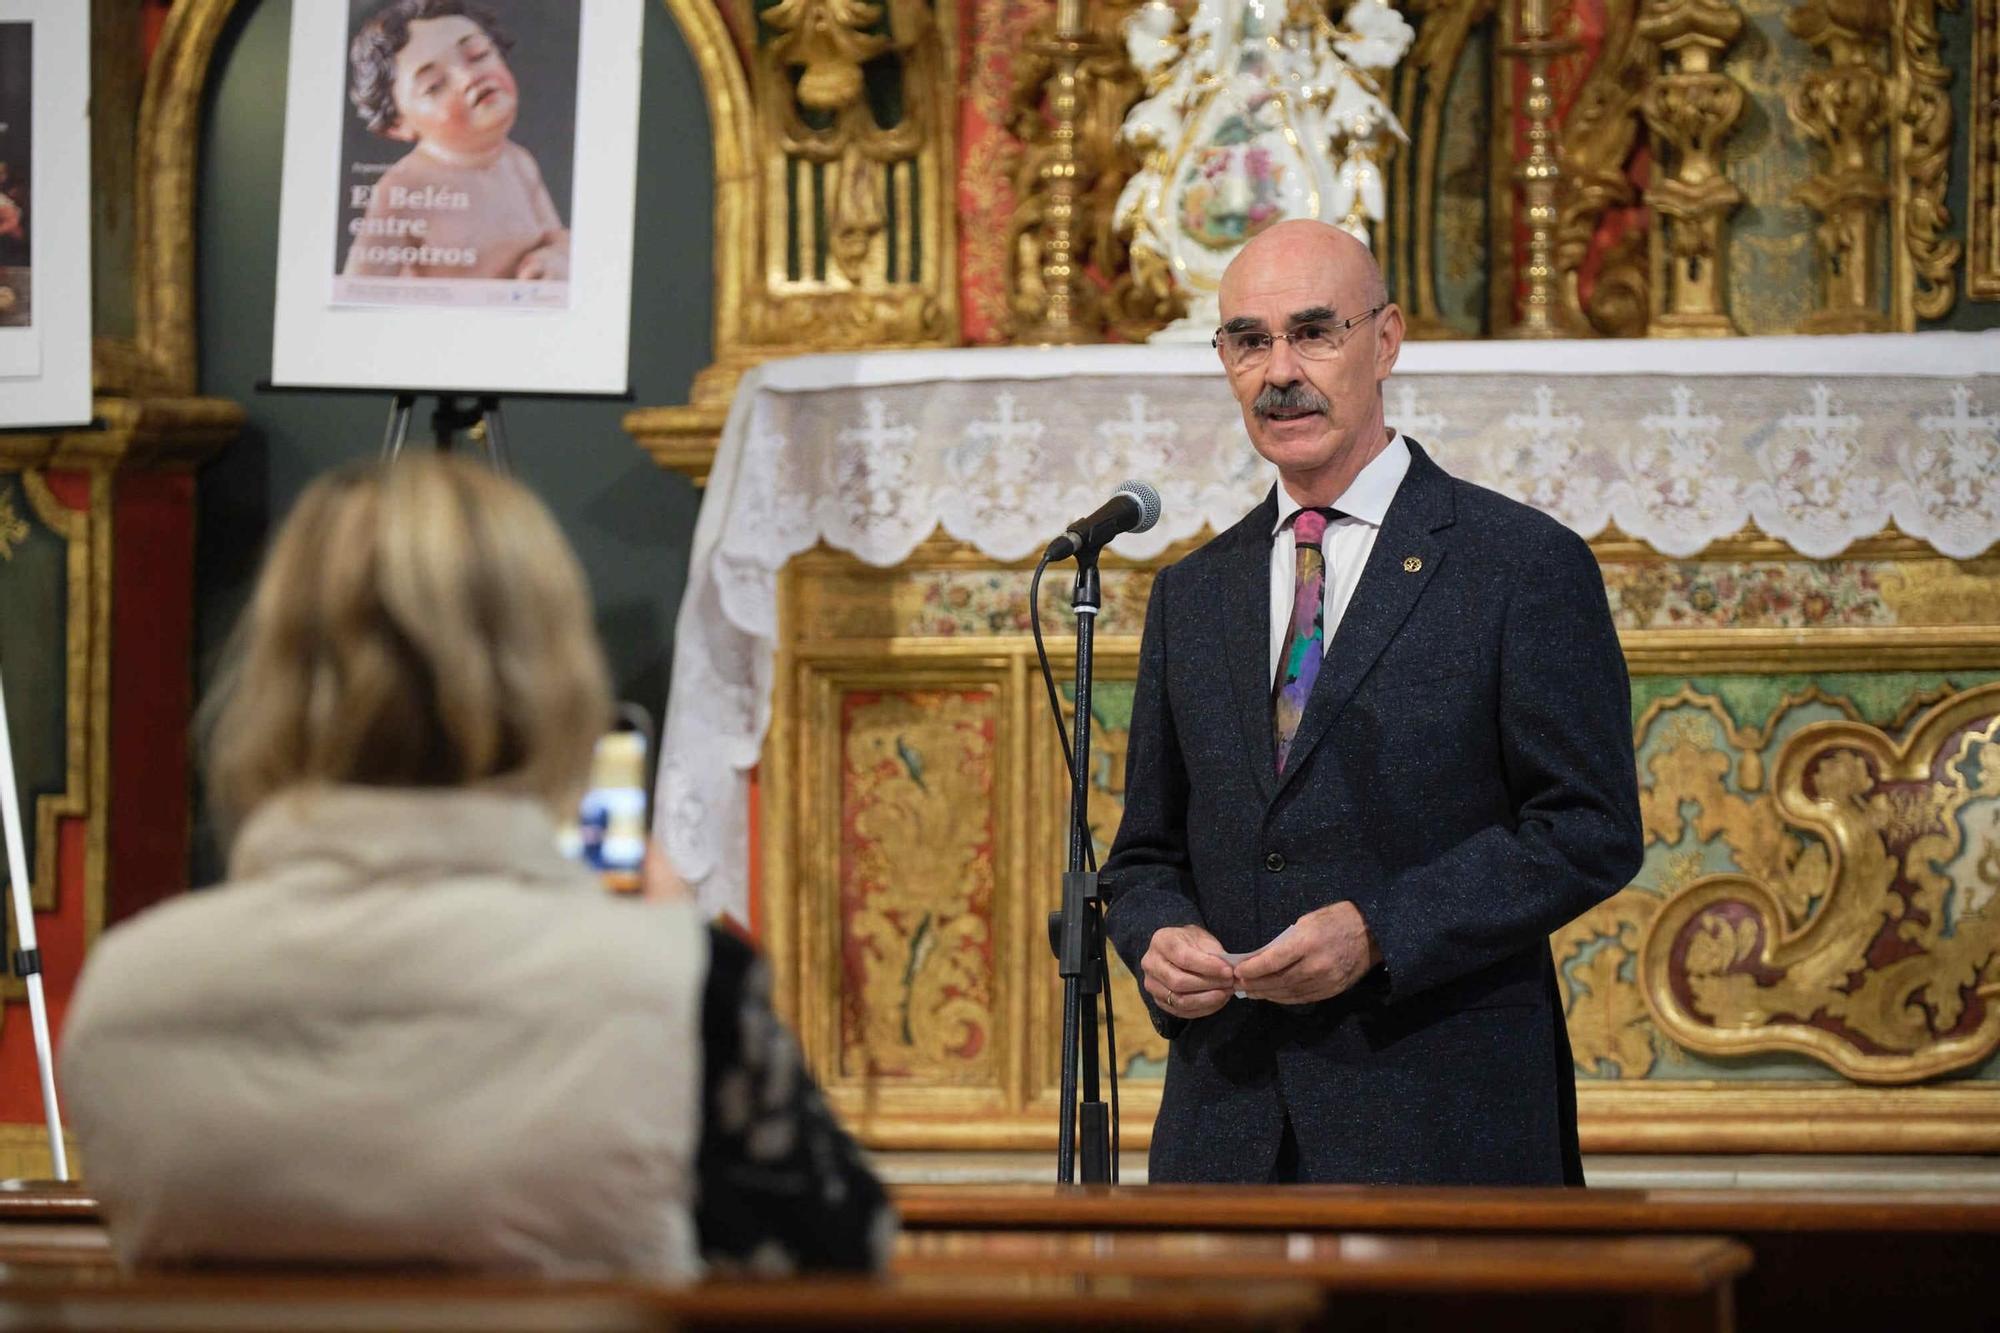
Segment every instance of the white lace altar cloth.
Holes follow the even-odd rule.
[[[743,377],[711,470],[680,610],[656,801],[656,831],[706,907],[747,920],[748,783],[769,723],[778,572],[787,560],[822,540],[879,567],[897,564],[938,528],[1000,561],[1029,556],[1128,477],[1152,480],[1163,496],[1163,517],[1150,533],[1119,538],[1120,552],[1141,557],[1208,529],[1220,532],[1260,500],[1275,475],[1251,449],[1213,352],[1205,347],[1104,346],[1062,349],[969,349],[805,357],[767,364]],[[1451,471],[1538,506],[1588,537],[1612,523],[1670,555],[1688,555],[1752,522],[1807,556],[1828,557],[1890,523],[1952,557],[1971,558],[2000,540],[2000,332],[1695,340],[1409,343],[1386,390],[1387,417]]]

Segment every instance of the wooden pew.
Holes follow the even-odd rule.
[[[1737,1287],[1737,1315],[1744,1329],[1807,1327],[1818,1333],[1879,1333],[1885,1327],[1970,1328],[1995,1327],[1993,1275],[2000,1272],[2000,1193],[1711,1190],[1495,1190],[1294,1186],[1270,1188],[1163,1186],[1096,1187],[1014,1184],[983,1186],[906,1186],[895,1191],[906,1229],[912,1232],[1005,1230],[1099,1234],[1185,1230],[1246,1233],[1369,1233],[1471,1237],[1730,1236],[1747,1244],[1755,1260]]]
[[[888,1283],[713,1284],[646,1298],[684,1325],[825,1327],[827,1321],[894,1327],[1111,1327],[1128,1318],[1151,1327],[1273,1325],[1307,1317],[1297,1306],[1302,1282],[1328,1300],[1331,1316],[1315,1326],[1419,1333],[1426,1329],[1518,1329],[1728,1331],[1732,1326],[1731,1288],[1750,1260],[1742,1246],[1712,1238],[1509,1238],[1398,1235],[1156,1232],[1083,1233],[1019,1230],[983,1232],[913,1230],[905,1234]],[[116,1279],[105,1234],[82,1191],[51,1191],[0,1209],[0,1300],[50,1285],[82,1286],[96,1303],[120,1303],[117,1319],[166,1318],[158,1298],[213,1300],[245,1289],[133,1287]],[[287,1288],[281,1318],[311,1322],[323,1314],[312,1293]],[[599,1303],[584,1309],[535,1309],[539,1317],[585,1319],[623,1317]],[[229,1309],[203,1307],[202,1319],[232,1319]]]
[[[15,1333],[49,1333],[115,1329],[125,1333],[264,1333],[268,1330],[340,1333],[638,1333],[662,1330],[719,1333],[753,1329],[814,1333],[968,1329],[972,1333],[1211,1333],[1219,1329],[1288,1333],[1312,1326],[1322,1306],[1315,1288],[1300,1282],[1139,1281],[1115,1275],[1083,1277],[1051,1273],[837,1280],[740,1280],[671,1287],[628,1282],[560,1282],[441,1276],[211,1274],[125,1278],[105,1269],[94,1275],[22,1268],[0,1283],[0,1327]]]
[[[293,1329],[353,1333],[610,1333],[667,1328],[702,1333],[743,1330],[970,1330],[976,1333],[1053,1330],[1080,1333],[1238,1329],[1283,1333],[1315,1327],[1323,1304],[1317,1287],[1293,1274],[1246,1281],[1193,1277],[1162,1281],[1128,1273],[1030,1269],[893,1273],[881,1279],[723,1280],[682,1287],[622,1282],[547,1282],[353,1271],[301,1274],[242,1271],[128,1277],[118,1273],[94,1197],[77,1185],[0,1189],[0,1330],[114,1329],[140,1333]]]
[[[1171,1281],[1191,1273],[1237,1281],[1308,1279],[1326,1296],[1326,1329],[1419,1333],[1476,1328],[1486,1333],[1648,1329],[1656,1333],[1727,1333],[1735,1327],[1733,1283],[1752,1264],[1749,1250],[1737,1242],[1711,1237],[1505,1237],[1363,1233],[1144,1231],[957,1231],[930,1229],[904,1233],[895,1268],[902,1274],[1016,1271],[1121,1274],[1154,1282]]]

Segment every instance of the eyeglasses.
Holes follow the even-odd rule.
[[[1282,339],[1289,341],[1297,355],[1307,360],[1326,360],[1335,355],[1356,326],[1378,314],[1387,306],[1383,303],[1351,318],[1337,323],[1319,322],[1304,323],[1289,332],[1272,332],[1264,330],[1219,330],[1212,339],[1212,346],[1221,349],[1232,368],[1246,368],[1262,363],[1269,355],[1276,341]]]

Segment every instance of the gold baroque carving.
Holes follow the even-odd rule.
[[[0,561],[11,561],[16,547],[29,535],[31,530],[26,520],[20,518],[13,505],[11,496],[0,491]]]
[[[140,107],[136,154],[134,338],[97,337],[93,344],[94,380],[98,393],[177,396],[193,394],[196,388],[195,269],[194,209],[204,93],[215,46],[238,0],[181,0],[169,10],[146,81]]]
[[[1716,336],[1739,332],[1725,310],[1724,220],[1744,195],[1724,174],[1718,144],[1743,115],[1745,91],[1719,67],[1723,53],[1742,29],[1742,16],[1728,0],[1648,0],[1638,25],[1639,35],[1675,59],[1674,67],[1655,76],[1640,103],[1663,167],[1672,164],[1647,189],[1646,200],[1654,216],[1652,251],[1652,316],[1648,331],[1655,336]]]
[[[1636,140],[1653,57],[1653,46],[1639,37],[1638,0],[1609,0],[1604,11],[1605,28],[1598,55],[1566,117],[1560,135],[1571,187],[1557,226],[1555,260],[1571,313],[1608,336],[1642,336],[1649,311],[1651,279],[1641,237],[1628,236],[1604,257],[1587,306],[1580,295],[1578,272],[1605,211],[1635,203],[1635,192],[1626,170]]]
[[[743,332],[749,341],[795,351],[871,345],[944,343],[956,338],[956,269],[944,219],[953,185],[950,170],[951,80],[940,26],[926,0],[782,0],[753,19],[775,35],[752,56],[763,163],[764,279],[748,304]],[[868,95],[863,66],[879,60],[893,61],[901,97],[901,118],[891,126],[878,123]]]
[[[715,171],[713,362],[696,375],[688,405],[638,408],[624,416],[624,427],[661,464],[703,482],[737,382],[743,372],[773,356],[884,345],[953,345],[959,334],[954,161],[957,66],[957,5],[916,0],[786,0],[759,13],[748,0],[724,0],[748,33],[763,23],[775,36],[744,60],[718,0],[664,0],[701,74]],[[893,126],[877,125],[864,93],[867,63],[893,59],[901,85],[904,119]],[[887,213],[892,201],[900,224],[912,223],[891,252]],[[797,224],[787,198],[792,187],[802,186]],[[818,277],[816,255],[823,242],[831,262]],[[815,187],[824,211],[810,209]]]
[[[1590,910],[1555,934],[1551,946],[1565,998],[1566,1021],[1574,1062],[1581,1073],[1601,1075],[1607,1066],[1622,1080],[1643,1079],[1656,1064],[1656,1038],[1642,995],[1622,974],[1636,957],[1642,933],[1659,901],[1649,893],[1628,889]]]
[[[1896,30],[1899,110],[1895,135],[1900,171],[1896,184],[1897,228],[1903,239],[1896,293],[1899,327],[1913,329],[1916,318],[1939,319],[1949,311],[1955,298],[1955,270],[1964,250],[1959,240],[1944,234],[1951,224],[1945,202],[1953,137],[1953,113],[1948,89],[1952,72],[1939,61],[1938,0],[1905,0]],[[1945,8],[1956,8],[1955,0],[1942,0]]]
[[[1966,286],[1969,298],[1985,301],[2000,300],[2000,0],[1974,0],[1972,68],[1968,266]]]
[[[1804,0],[1784,18],[1790,32],[1827,55],[1829,64],[1808,74],[1787,96],[1787,115],[1800,132],[1826,146],[1826,163],[1797,193],[1797,198],[1821,217],[1814,234],[1820,271],[1818,307],[1804,321],[1808,332],[1861,332],[1887,329],[1876,270],[1881,206],[1892,194],[1880,157],[1891,97],[1888,79],[1876,62],[1890,35],[1890,0]]]
[[[764,933],[779,981],[780,1010],[796,1020],[817,1069],[836,1070],[834,908],[840,743],[828,727],[835,701],[854,691],[998,689],[994,781],[983,811],[997,833],[993,916],[995,1057],[985,1081],[973,1085],[932,1076],[828,1081],[830,1099],[874,1148],[1047,1149],[1054,1137],[1053,983],[1041,926],[1059,867],[1065,788],[1027,635],[999,620],[872,634],[849,613],[825,618],[810,611],[835,579],[854,600],[874,581],[885,600],[922,571],[948,572],[954,584],[1026,575],[953,541],[933,537],[897,569],[877,569],[823,547],[790,562],[780,578],[780,642],[772,726],[758,778]],[[1818,1148],[1848,1151],[2000,1151],[2000,1085],[1858,1088],[1829,1071],[1815,1079],[1722,1081],[1662,1071],[1700,1058],[1657,1026],[1633,976],[1652,915],[1707,874],[1702,858],[1674,847],[1644,885],[1625,892],[1555,937],[1576,1059],[1588,1074],[1579,1090],[1582,1131],[1588,1151],[1790,1151],[1807,1131]],[[1635,675],[1708,675],[2000,668],[2000,618],[1976,611],[1999,604],[1970,584],[1992,574],[1974,561],[1934,588],[1928,574],[1913,580],[1907,596],[1976,609],[1943,624],[1830,630],[1631,631],[1622,637]],[[1639,721],[1639,728],[1706,724],[1714,756],[1676,758],[1667,767],[1683,792],[1721,791],[1730,799],[1681,806],[1675,817],[1704,822],[1735,865],[1803,894],[1830,859],[1824,843],[1771,814],[1778,777],[1774,742],[1800,723],[1800,709],[1855,718],[1856,705],[1804,685],[1743,725],[1675,679],[1670,699]],[[1948,565],[1923,543],[1889,532],[1858,544],[1851,554],[1917,571]],[[1117,968],[1122,1065],[1156,1054],[1130,982]],[[1142,1146],[1161,1085],[1149,1076],[1124,1085],[1126,1148]],[[1139,647],[1135,630],[1098,638],[1099,681],[1130,680]],[[1716,545],[1710,558],[1803,559],[1749,529]],[[1601,560],[1675,563],[1618,533],[1595,544]],[[1100,832],[1116,821],[1115,772],[1103,770],[1091,807]],[[1912,689],[1883,727],[1896,736],[1939,694]],[[1098,723],[1092,748],[1112,769],[1120,734]],[[1057,640],[1054,665],[1060,679],[1071,667]],[[1655,796],[1651,817],[1661,825],[1669,803]],[[1135,578],[1176,553],[1134,567]]]
[[[1705,877],[1663,904],[1641,944],[1639,968],[1644,992],[1660,1029],[1692,1051],[1721,1056],[1784,1050],[1810,1055],[1848,1078],[1867,1083],[1911,1083],[1975,1065],[2000,1046],[2000,798],[2000,686],[1984,686],[1955,696],[1923,717],[1905,742],[1853,721],[1813,723],[1797,731],[1780,750],[1773,782],[1776,806],[1789,825],[1816,833],[1831,856],[1823,886],[1756,873]]]
[[[1898,561],[1883,578],[1882,597],[1903,623],[1928,623],[1946,625],[2000,624],[2000,559],[1991,557],[1970,561],[1954,561],[1942,559]]]

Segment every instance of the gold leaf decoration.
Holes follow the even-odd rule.
[[[11,492],[0,492],[0,559],[11,561],[15,549],[31,532],[27,522],[19,516],[13,505]]]
[[[844,703],[843,835],[841,852],[842,1062],[848,1073],[974,1083],[991,1077],[993,833],[989,820],[967,816],[992,808],[994,699],[986,690],[913,690],[881,694],[855,692]]]
[[[1788,825],[1814,833],[1829,851],[1823,890],[1801,894],[1798,880],[1776,883],[1754,872],[1705,876],[1671,896],[1656,914],[1639,949],[1640,986],[1662,1032],[1694,1052],[1713,1056],[1790,1050],[1805,1053],[1851,1079],[1879,1083],[1912,1083],[1980,1063],[2000,1047],[2000,921],[1990,910],[1999,878],[1981,869],[2000,865],[2000,684],[1957,693],[1928,711],[1900,744],[1878,728],[1853,721],[1821,721],[1802,726],[1781,745],[1773,772],[1773,806]],[[1677,754],[1668,771],[1713,772]],[[1660,818],[1661,798],[1651,792],[1649,831]]]
[[[1628,975],[1644,925],[1660,901],[1650,893],[1630,888],[1573,921],[1555,936],[1552,946],[1564,993],[1566,1017],[1575,1065],[1583,1074],[1602,1077],[1607,1068],[1619,1079],[1644,1079],[1656,1062],[1656,1040],[1644,1001]]]

